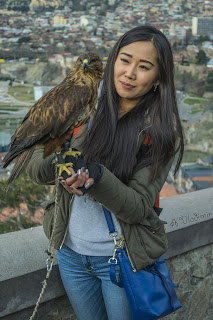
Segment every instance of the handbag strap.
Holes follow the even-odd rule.
[[[157,275],[163,279],[161,280],[164,280],[168,282],[169,284],[175,288],[177,288],[177,287],[172,281],[167,278],[158,270],[157,266],[160,264],[161,264],[165,263],[164,259],[163,261],[158,261],[153,264],[149,267],[148,266],[147,271],[153,272],[159,274]]]
[[[174,312],[175,310],[174,302],[177,300],[176,294],[174,290],[170,290],[170,289],[169,285],[175,288],[177,288],[177,286],[169,279],[164,276],[158,269],[158,265],[161,264],[165,263],[165,261],[163,259],[162,261],[158,261],[154,263],[154,264],[147,268],[146,269],[147,271],[152,272],[160,277],[164,283],[164,284],[167,289],[168,293],[170,297],[171,306],[172,306]]]
[[[104,213],[107,223],[109,230],[110,233],[112,234],[116,232],[115,229],[114,225],[110,211],[103,206],[102,206]]]
[[[102,206],[107,223],[109,230],[109,235],[114,238],[113,239],[115,244],[115,248],[114,252],[113,257],[109,259],[110,269],[110,278],[113,284],[115,284],[119,286],[119,287],[123,287],[123,281],[122,279],[118,281],[116,277],[115,267],[118,263],[117,259],[116,258],[116,252],[118,248],[118,244],[116,240],[117,232],[115,229],[114,225],[110,211],[103,206]]]

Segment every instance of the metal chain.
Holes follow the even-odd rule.
[[[48,257],[46,261],[47,269],[46,277],[44,281],[42,282],[43,284],[42,289],[40,293],[39,297],[37,301],[33,312],[29,320],[33,320],[36,314],[42,297],[47,286],[47,280],[50,276],[50,272],[51,273],[54,260],[54,236],[57,219],[59,208],[59,203],[58,199],[59,199],[58,195],[59,187],[58,173],[57,168],[57,157],[55,160],[55,202],[54,219],[52,233],[49,241],[48,252]]]

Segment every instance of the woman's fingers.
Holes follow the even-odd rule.
[[[72,186],[69,186],[69,191],[68,189],[69,192],[77,195],[78,196],[82,196],[83,194],[84,193],[80,190],[79,190],[76,188]]]
[[[70,167],[68,167],[68,168],[72,174],[72,175],[65,180],[62,178],[64,177],[59,177],[59,180],[61,181],[67,181],[65,182],[69,185],[72,185],[74,182],[76,188],[80,186],[83,186],[85,181],[85,172],[84,175],[81,169],[80,169],[76,172]]]
[[[74,193],[79,196],[83,195],[82,191],[77,189],[80,187],[87,185],[87,189],[88,188],[94,183],[94,179],[90,178],[89,177],[89,173],[88,169],[85,169],[84,167],[80,169],[76,172],[71,168],[69,167],[70,172],[71,170],[72,175],[64,181],[63,177],[59,177],[59,179],[62,184],[66,190],[70,193]],[[87,180],[89,180],[88,182],[87,184]]]
[[[87,190],[88,189],[94,184],[94,179],[92,178],[88,178],[85,183],[84,186]]]
[[[69,193],[79,195],[77,196],[81,196],[83,195],[82,191],[77,189],[74,185],[75,184],[69,185],[67,184],[67,180],[61,180],[61,182],[63,186]]]

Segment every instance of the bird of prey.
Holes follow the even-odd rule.
[[[44,158],[55,152],[59,152],[67,137],[71,135],[74,129],[87,121],[96,104],[99,84],[102,77],[103,67],[100,57],[96,54],[91,52],[86,52],[79,56],[73,68],[63,81],[40,98],[29,111],[11,138],[8,152],[4,159],[4,169],[15,159],[15,163],[7,182],[7,188],[23,171],[27,165],[36,147],[44,146]]]

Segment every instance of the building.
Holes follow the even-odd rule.
[[[208,71],[213,71],[213,58],[212,58],[208,61],[207,65]]]
[[[34,86],[34,100],[36,101],[42,97],[42,96],[53,88],[52,86]]]
[[[96,25],[96,21],[95,17],[92,17],[88,15],[86,15],[88,16],[84,15],[80,17],[80,25],[81,27],[85,27],[91,25]]]
[[[212,166],[205,165],[201,163],[186,163],[181,166],[181,168],[179,172],[179,177],[177,177],[176,185],[178,185],[178,189],[183,191],[184,193],[186,192],[190,192],[199,190],[207,188],[213,187],[213,170]]]
[[[166,181],[161,191],[160,192],[159,197],[160,195],[160,199],[169,197],[178,195],[179,194],[176,190],[173,184],[170,184],[167,182]]]
[[[61,0],[31,0],[30,6],[30,10],[38,10],[40,8],[46,8],[51,7],[56,8],[64,4],[62,2]]]
[[[68,19],[63,16],[65,15],[61,14],[58,14],[54,15],[54,16],[52,20],[52,24],[55,25],[59,25],[57,26],[62,25],[63,25],[63,26],[69,23]]]
[[[52,63],[59,63],[63,68],[66,67],[72,68],[77,59],[73,55],[68,52],[62,52],[60,53],[51,55],[49,58],[49,62]]]
[[[194,36],[199,35],[203,35],[212,36],[213,34],[213,17],[200,17],[202,18],[197,17],[193,17],[192,20],[192,33]]]
[[[205,2],[204,0],[203,9],[203,14],[206,15],[212,15],[213,13],[213,7],[212,0],[206,0]]]

